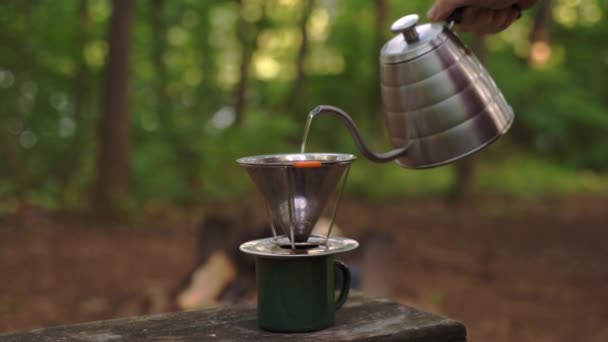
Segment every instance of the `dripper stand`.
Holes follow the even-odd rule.
[[[273,235],[273,239],[274,243],[280,246],[285,246],[290,245],[292,250],[300,249],[313,248],[322,245],[326,245],[332,232],[337,211],[350,169],[350,162],[346,167],[341,183],[337,187],[337,196],[333,208],[326,236],[317,235],[313,235],[312,232],[319,218],[318,216],[311,223],[311,228],[306,228],[306,233],[310,229],[307,237],[304,233],[305,241],[296,241],[295,236],[294,219],[296,215],[295,211],[296,205],[296,200],[292,186],[287,186],[287,197],[289,220],[289,235],[279,235],[271,219],[270,225]],[[264,198],[265,207],[269,218],[272,217],[267,199]],[[294,167],[299,168],[307,164],[298,164],[298,162],[294,162]],[[288,170],[286,170],[285,175],[288,176]],[[305,169],[311,166],[304,166]]]
[[[304,153],[300,154],[288,154],[270,155],[240,158],[237,162],[245,167],[249,175],[262,195],[269,220],[272,234],[272,242],[281,248],[289,248],[293,251],[308,249],[327,245],[332,232],[339,203],[347,180],[351,162],[356,158],[352,155],[346,154],[316,153]],[[337,194],[326,236],[311,234],[329,199],[336,190]]]

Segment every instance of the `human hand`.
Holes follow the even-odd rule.
[[[457,8],[463,8],[461,19],[457,26],[463,31],[474,32],[480,34],[488,34],[497,33],[509,27],[521,15],[521,11],[532,6],[538,0],[437,0],[426,16],[433,21],[437,21],[446,20]]]

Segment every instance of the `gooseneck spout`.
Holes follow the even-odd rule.
[[[323,114],[334,115],[341,119],[341,120],[346,126],[355,141],[357,147],[363,155],[363,156],[372,161],[382,163],[391,161],[399,157],[406,155],[407,151],[411,144],[411,140],[406,146],[381,154],[371,151],[363,141],[358,128],[353,120],[346,112],[339,108],[327,105],[318,105],[311,113],[314,115]]]

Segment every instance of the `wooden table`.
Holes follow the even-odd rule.
[[[335,326],[318,332],[303,334],[279,334],[260,330],[256,323],[256,312],[254,306],[235,306],[223,308],[152,315],[53,327],[0,335],[0,342],[26,342],[30,341],[43,342],[66,342],[163,341],[349,341],[404,341],[427,342],[466,342],[466,329],[461,323],[444,317],[405,306],[383,299],[373,299],[354,294],[337,313]]]

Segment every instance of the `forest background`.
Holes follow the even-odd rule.
[[[134,5],[117,1],[117,11],[112,17],[112,4],[106,0],[54,1],[3,1],[0,17],[0,109],[0,153],[0,212],[11,212],[20,200],[42,207],[78,209],[93,203],[113,202],[136,210],[152,200],[194,206],[205,200],[230,200],[251,189],[251,184],[234,160],[245,155],[297,152],[308,112],[320,103],[332,104],[348,110],[376,150],[388,149],[378,81],[379,49],[390,36],[389,23],[406,13],[426,13],[429,1],[296,1],[292,0],[260,1],[141,1]],[[476,158],[456,166],[423,171],[407,171],[392,164],[378,165],[360,159],[352,171],[346,193],[369,198],[472,193],[535,195],[608,192],[607,99],[604,88],[608,59],[605,19],[608,2],[559,0],[542,2],[502,34],[486,37],[462,36],[482,58],[517,114],[515,124],[506,137]],[[320,117],[312,123],[310,151],[357,152],[349,135],[337,120]]]
[[[226,253],[232,261],[245,257],[236,249],[256,227],[269,235],[259,195],[236,159],[247,155],[298,152],[308,112],[321,103],[342,107],[356,120],[367,142],[378,152],[389,148],[383,119],[378,70],[380,48],[392,35],[389,24],[405,14],[418,13],[424,18],[431,0],[62,0],[2,0],[0,4],[0,278],[0,332],[169,311],[181,283],[214,252]],[[484,37],[458,33],[484,63],[516,113],[510,132],[476,156],[445,167],[419,171],[403,169],[393,163],[375,164],[359,157],[352,166],[336,221],[342,234],[359,240],[362,247],[343,258],[362,275],[361,290],[368,295],[385,297],[463,321],[474,341],[607,341],[608,217],[608,97],[605,90],[608,71],[608,0],[541,0],[503,33]],[[347,130],[333,117],[317,117],[312,124],[307,150],[359,154]]]

